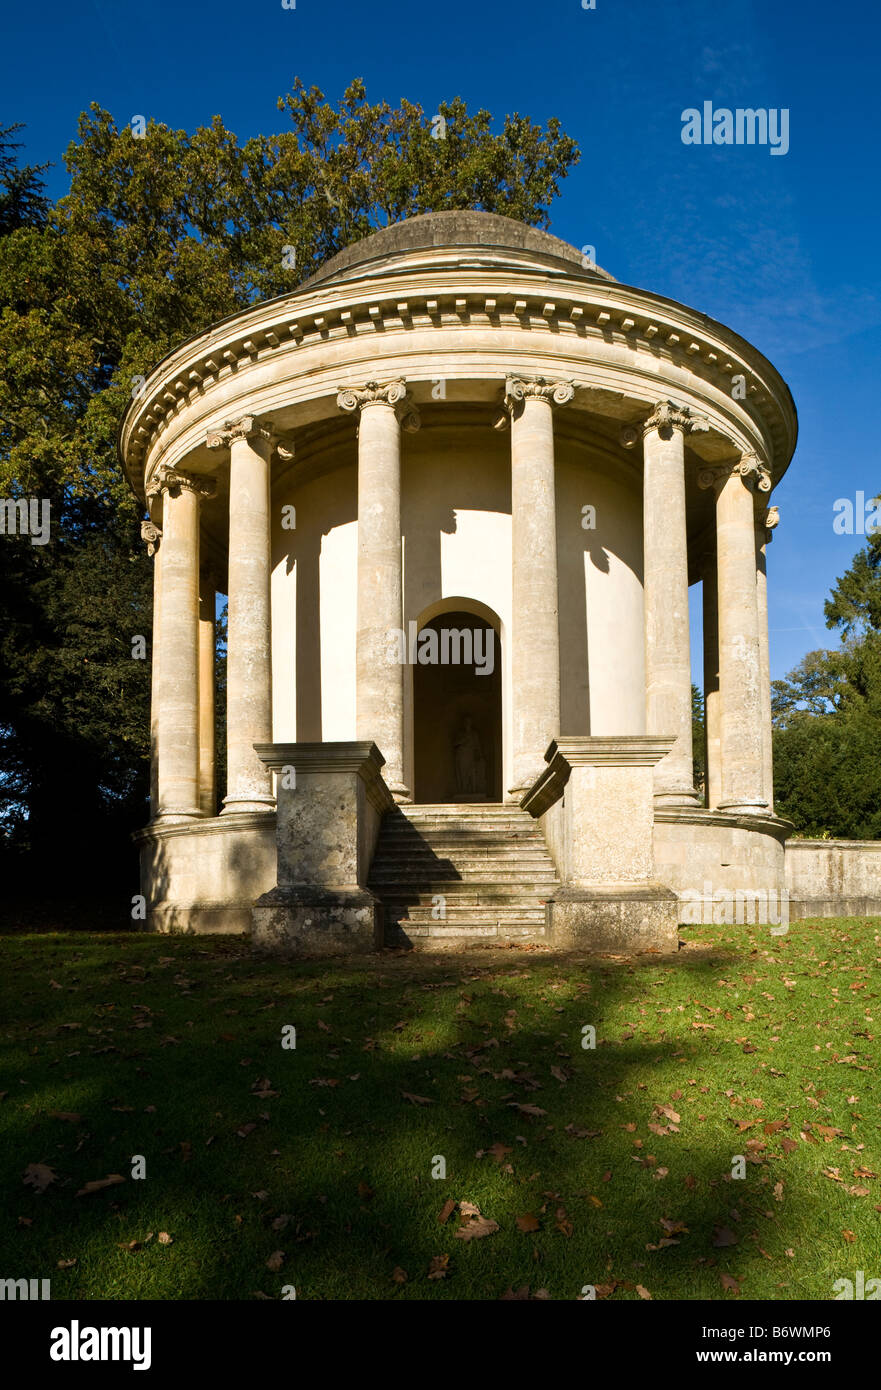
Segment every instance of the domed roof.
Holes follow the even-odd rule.
[[[587,277],[615,281],[613,277],[598,266],[585,267],[581,251],[546,232],[499,214],[467,210],[450,210],[419,215],[379,230],[346,247],[334,256],[298,288],[311,287],[371,263],[420,250],[462,248],[517,252],[535,255],[559,269],[572,273],[576,270]]]

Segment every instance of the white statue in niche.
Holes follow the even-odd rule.
[[[465,716],[461,726],[453,739],[455,776],[457,793],[463,796],[477,796],[486,795],[486,773],[485,762],[481,743],[470,716]]]

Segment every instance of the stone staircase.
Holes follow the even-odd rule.
[[[384,910],[384,938],[386,946],[417,944],[464,946],[471,940],[491,943],[512,940],[542,941],[547,935],[546,901],[560,884],[541,829],[529,814],[512,805],[470,803],[399,806],[385,814],[367,884],[382,902]]]

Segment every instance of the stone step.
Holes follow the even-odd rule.
[[[398,905],[384,904],[386,920],[444,925],[449,926],[466,922],[484,924],[502,921],[516,925],[543,925],[547,919],[544,905],[535,906],[469,905],[458,908],[448,908],[444,918],[432,917],[431,905]]]
[[[539,940],[545,937],[547,916],[546,903],[558,885],[557,873],[540,828],[528,814],[509,804],[469,803],[465,805],[400,806],[384,817],[367,884],[383,902],[387,944],[405,944],[408,940],[427,939],[436,944],[460,945],[471,938],[480,940],[498,938]],[[437,918],[437,897],[444,898],[444,917]]]
[[[453,866],[464,875],[471,872],[483,873],[497,869],[506,873],[520,868],[525,873],[542,866],[548,866],[547,856],[536,852],[527,854],[513,850],[498,850],[482,852],[471,850],[443,854],[415,850],[411,853],[399,851],[390,852],[387,847],[383,847],[382,863],[393,869],[402,868],[412,864],[421,870],[434,868],[446,874]]]
[[[512,941],[540,942],[548,938],[546,927],[511,925],[506,923],[492,924],[466,923],[452,927],[439,923],[433,923],[429,925],[419,924],[389,925],[386,930],[386,944],[391,946],[423,943],[435,948],[448,946],[453,949],[462,949],[472,943]]]
[[[534,840],[544,843],[542,832],[534,823],[527,825],[518,823],[508,826],[501,823],[483,824],[476,822],[472,825],[455,822],[414,825],[406,819],[384,828],[384,834],[389,838],[413,841],[423,838],[449,838],[456,841],[471,839],[504,840],[513,837],[525,840]]]
[[[408,883],[401,880],[387,881],[371,878],[367,887],[385,901],[406,902],[423,901],[430,904],[435,897],[443,897],[449,905],[471,902],[496,902],[535,903],[549,901],[558,885],[552,878],[541,881],[513,881],[507,884],[492,880],[482,883],[478,881],[464,881],[454,884],[442,881],[427,882],[423,880]]]
[[[557,877],[550,865],[533,865],[528,873],[499,870],[489,873],[485,871],[464,874],[459,865],[446,870],[441,866],[402,865],[398,866],[389,865],[383,861],[370,870],[369,884],[410,884],[419,883],[438,887],[439,892],[456,892],[459,888],[479,884],[483,889],[497,883],[503,888],[520,887],[522,891],[528,891],[528,884],[541,884],[542,889],[557,883]]]

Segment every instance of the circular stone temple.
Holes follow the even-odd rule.
[[[687,901],[694,921],[711,921],[715,895],[748,893],[774,905],[785,888],[784,841],[790,826],[773,815],[765,550],[778,516],[769,498],[793,455],[797,420],[789,390],[772,365],[743,338],[698,311],[616,280],[559,239],[496,214],[445,212],[416,217],[350,245],[290,294],[256,304],[192,337],[157,365],[120,425],[120,459],[148,518],[142,528],[155,568],[152,682],[152,819],[139,836],[150,927],[166,931],[249,931],[264,948],[314,955],[411,941],[453,945],[528,940],[596,949],[670,948]],[[702,586],[707,775],[695,786],[688,587]],[[215,748],[215,611],[217,594],[228,595],[225,767]]]

